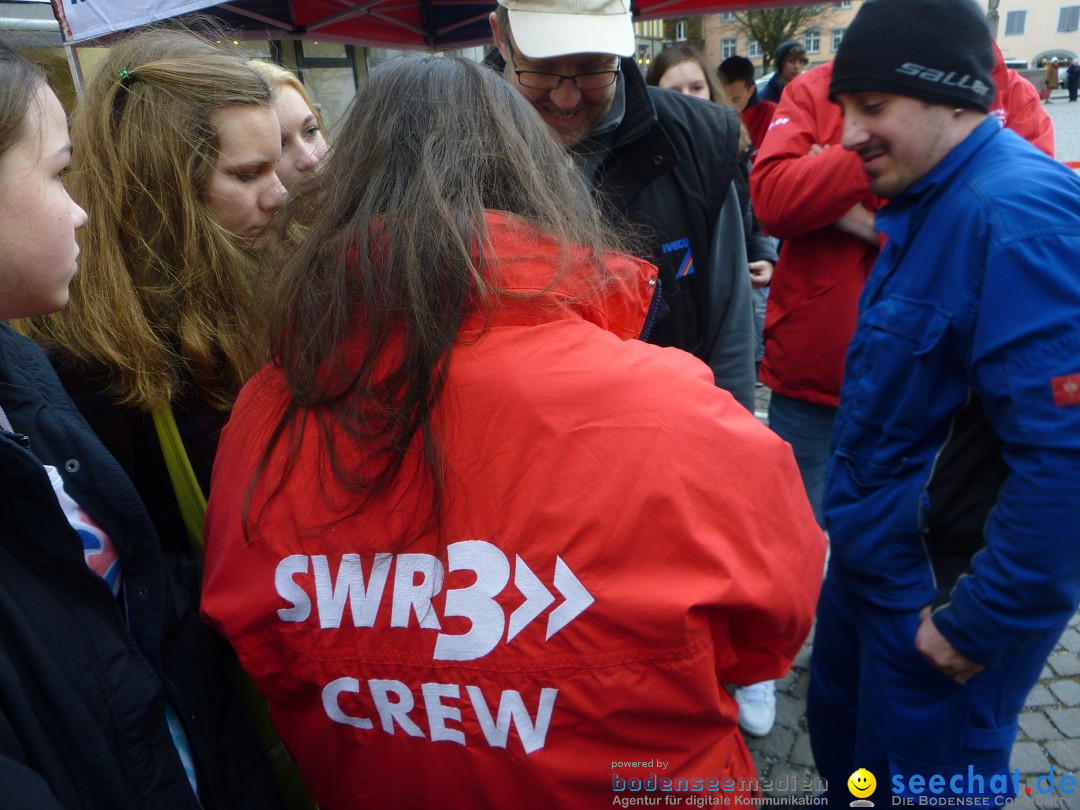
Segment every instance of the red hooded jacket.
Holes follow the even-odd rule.
[[[754,150],[759,149],[770,124],[777,105],[772,102],[759,100],[755,103],[749,105],[744,109],[741,115],[741,119],[746,127]]]
[[[1007,67],[997,43],[993,42],[995,61],[992,75],[997,91],[989,112],[999,119],[1002,125],[1011,129],[1051,157],[1055,155],[1055,147],[1053,122],[1044,108],[1035,85],[1014,70]]]
[[[785,90],[751,172],[751,191],[754,209],[766,230],[784,241],[770,288],[765,324],[765,352],[759,378],[774,391],[798,400],[837,406],[845,354],[857,320],[856,302],[877,254],[877,248],[832,226],[842,215],[860,203],[873,212],[882,203],[872,195],[858,156],[839,147],[843,123],[839,107],[827,99],[832,62],[800,74]],[[831,145],[819,155],[809,155],[812,144]]]
[[[446,454],[446,489],[442,542],[427,536],[403,548],[392,540],[424,503],[415,468],[407,465],[394,491],[357,515],[337,508],[354,500],[331,474],[316,429],[278,447],[246,505],[250,482],[287,396],[279,368],[268,366],[244,388],[221,440],[206,523],[207,552],[202,611],[231,642],[258,687],[268,696],[280,734],[298,761],[312,795],[324,810],[371,808],[609,808],[616,797],[692,793],[735,799],[753,794],[754,766],[736,726],[737,707],[722,683],[750,683],[783,675],[811,627],[826,545],[813,520],[790,449],[714,384],[709,369],[689,354],[639,342],[656,268],[624,257],[611,258],[623,280],[594,293],[573,272],[549,291],[555,245],[502,215],[490,215],[501,285],[537,297],[501,299],[492,310],[469,318],[451,355],[447,385],[433,417]],[[288,454],[292,470],[275,496],[267,498]]]
[[[833,224],[857,203],[873,212],[886,202],[872,195],[858,156],[840,147],[843,123],[839,107],[828,99],[832,62],[802,73],[786,87],[751,172],[750,183],[754,211],[769,234],[784,239],[770,288],[764,331],[765,352],[759,377],[772,391],[807,402],[837,407],[846,353],[857,319],[857,302],[878,251],[875,246],[837,229]],[[999,92],[990,110],[1001,122],[1049,154],[1053,154],[1053,129],[1033,86],[1014,71],[1006,69],[998,51],[998,64],[993,74]],[[813,144],[830,147],[817,156],[808,154]]]

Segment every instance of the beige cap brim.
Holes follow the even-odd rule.
[[[609,15],[541,12],[508,9],[510,23],[517,49],[526,57],[538,59],[581,53],[597,53],[630,56],[635,53],[635,41],[632,18],[629,12]]]

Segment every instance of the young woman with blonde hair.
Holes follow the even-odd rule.
[[[165,433],[178,437],[202,492],[206,492],[218,435],[239,388],[262,360],[251,335],[256,331],[253,301],[263,230],[286,196],[274,170],[280,153],[279,129],[267,83],[240,59],[190,31],[154,30],[140,32],[117,44],[86,86],[70,125],[76,142],[71,175],[72,194],[94,215],[80,236],[82,270],[72,285],[70,307],[35,324],[35,335],[50,353],[82,412],[138,486],[168,551],[184,551],[199,532],[199,519],[184,522],[161,446],[160,420],[173,416],[178,427]]]
[[[263,59],[252,59],[247,64],[266,80],[273,93],[273,105],[279,119],[282,151],[278,164],[277,173],[283,185],[289,188],[315,168],[328,151],[329,145],[321,111],[315,105],[304,86],[292,72],[277,64]]]

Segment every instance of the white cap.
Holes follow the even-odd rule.
[[[497,0],[509,13],[509,20],[517,50],[526,57],[538,59],[581,53],[599,53],[627,56],[635,54],[635,40],[629,0]]]

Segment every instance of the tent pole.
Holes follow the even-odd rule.
[[[81,95],[83,87],[83,75],[81,63],[77,48],[78,47],[65,44],[64,48],[66,53],[68,64],[72,79],[77,95]]]

